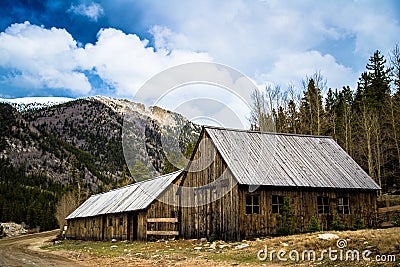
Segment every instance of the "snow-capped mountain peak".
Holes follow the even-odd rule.
[[[17,98],[11,99],[0,98],[0,102],[5,102],[10,104],[16,108],[17,110],[22,111],[30,109],[37,109],[55,105],[75,100],[76,99],[65,97],[25,97],[21,98]]]

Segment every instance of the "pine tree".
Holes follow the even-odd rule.
[[[297,111],[296,105],[293,99],[288,102],[287,120],[288,122],[287,128],[289,133],[294,133],[294,134],[298,133],[299,129],[299,114]]]
[[[69,173],[70,173],[69,186],[74,186],[78,181],[78,171],[77,167],[78,163],[77,159],[75,155],[71,155],[70,160],[71,168],[70,166]]]
[[[165,156],[164,162],[161,174],[166,174],[174,172],[178,170],[179,168],[176,166],[175,165],[177,162],[177,158],[175,155],[175,153],[171,153],[167,156]]]
[[[323,126],[324,131],[323,134],[326,135],[333,136],[335,140],[337,140],[336,131],[336,122],[335,105],[335,101],[336,101],[334,92],[330,87],[328,90],[327,97],[325,103],[325,116]]]
[[[341,91],[336,91],[334,94],[334,117],[335,123],[334,128],[335,138],[340,145],[351,155],[353,154],[352,147],[352,122],[353,118],[352,113],[353,115],[352,109],[353,97],[352,92],[349,86],[345,86]]]
[[[130,171],[132,175],[132,178],[136,181],[143,181],[148,179],[152,177],[151,176],[149,169],[140,161],[136,161],[134,164],[133,168]]]
[[[287,123],[287,116],[285,111],[283,107],[281,105],[278,110],[278,113],[276,117],[276,128],[277,132],[284,133],[288,132]]]
[[[129,176],[127,172],[127,167],[125,163],[122,168],[121,177],[118,182],[119,186],[125,186],[131,184],[133,182],[130,176]]]
[[[373,56],[370,57],[369,62],[366,66],[367,70],[369,71],[367,75],[370,78],[366,80],[369,82],[365,88],[364,94],[367,100],[369,105],[376,108],[380,111],[387,99],[390,94],[390,75],[391,69],[386,69],[385,64],[386,64],[386,60],[379,50],[375,51]]]
[[[390,94],[390,79],[389,75],[391,70],[386,68],[386,60],[378,50],[370,57],[369,62],[366,66],[367,71],[362,74],[359,80],[358,86],[353,106],[357,115],[356,122],[361,131],[357,138],[357,142],[365,145],[360,147],[361,150],[359,154],[362,161],[362,155],[366,155],[368,170],[369,175],[375,179],[381,187],[384,175],[382,172],[384,166],[387,162],[387,158],[383,156],[388,148],[388,143],[386,139],[390,134],[389,130],[388,109],[391,97]],[[362,148],[366,151],[363,153]]]
[[[324,114],[324,111],[322,103],[322,97],[320,89],[315,85],[314,79],[311,78],[308,83],[307,88],[305,92],[301,102],[300,113],[301,129],[302,133],[316,135],[322,135],[322,122]]]

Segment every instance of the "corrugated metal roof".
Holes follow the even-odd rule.
[[[130,211],[145,209],[162,193],[181,172],[180,170],[176,172],[172,173],[147,180],[129,185],[124,187],[99,194],[93,195],[66,218],[66,219],[70,219],[82,217],[86,217]]]
[[[304,187],[323,188],[362,189],[368,189],[379,190],[380,188],[376,183],[331,137],[287,134],[269,133],[229,129],[206,126],[205,129],[235,177],[239,184]]]

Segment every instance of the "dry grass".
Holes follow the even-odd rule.
[[[316,265],[321,266],[400,266],[400,227],[396,228],[352,231],[332,232],[340,237],[338,238],[347,240],[347,247],[342,250],[357,250],[361,252],[368,249],[373,252],[369,257],[372,261],[347,261],[343,260],[331,261],[327,254],[323,261],[302,261],[294,262],[289,259],[287,262],[277,261],[275,252],[273,260],[260,261],[257,257],[258,251],[267,247],[269,252],[283,250],[287,251],[286,258],[290,250],[295,250],[301,253],[304,250],[315,250],[318,258],[321,254],[322,250],[337,249],[336,239],[326,240],[317,239],[320,233],[295,235],[280,237],[267,237],[249,241],[227,243],[222,241],[216,241],[216,248],[211,250],[212,243],[195,240],[180,240],[152,242],[101,242],[65,240],[60,244],[44,247],[50,250],[58,250],[64,253],[68,252],[74,258],[89,266],[105,265],[120,266],[132,266],[136,265],[145,266],[230,266],[234,265],[247,266],[276,266],[285,265],[312,266]],[[375,255],[393,255],[397,258],[395,262],[379,262],[375,261]],[[241,249],[234,249],[238,244],[248,244],[248,247]],[[202,247],[199,251],[194,249]]]

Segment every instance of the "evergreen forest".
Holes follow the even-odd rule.
[[[384,193],[399,194],[400,188],[400,50],[398,45],[389,53],[389,61],[377,50],[371,55],[358,81],[357,88],[351,88],[347,85],[340,88],[328,88],[327,81],[319,71],[302,79],[303,92],[299,95],[290,84],[287,90],[282,90],[280,85],[268,85],[264,91],[255,90],[252,96],[253,101],[252,112],[250,120],[253,130],[272,131],[287,133],[332,136],[338,143],[382,188]]]

